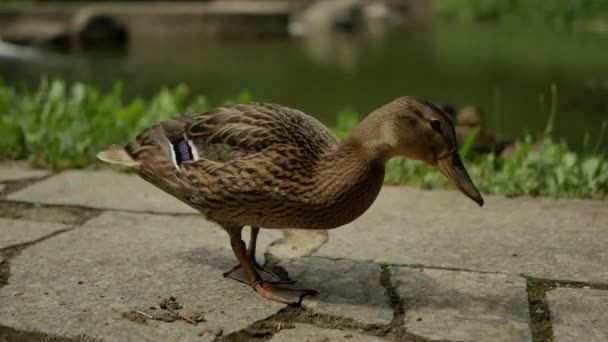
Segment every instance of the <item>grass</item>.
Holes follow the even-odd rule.
[[[97,164],[95,153],[113,143],[127,142],[143,129],[179,113],[196,113],[211,108],[205,97],[189,97],[187,86],[181,85],[171,89],[162,89],[150,99],[136,99],[125,102],[121,84],[117,83],[111,90],[105,92],[80,83],[68,84],[59,80],[43,80],[37,90],[33,91],[0,84],[0,157],[12,159],[28,159],[34,166],[57,169],[79,168]],[[522,195],[591,198],[608,198],[608,158],[603,154],[580,155],[569,149],[566,143],[552,139],[550,129],[536,137],[529,136],[518,143],[514,153],[507,159],[494,154],[476,154],[470,149],[475,136],[470,136],[461,148],[461,153],[471,176],[482,192],[512,196]],[[428,188],[441,188],[449,186],[445,178],[438,172],[419,162],[402,159],[393,159],[388,163],[386,182],[392,184],[405,184]],[[336,132],[339,137],[344,137],[359,121],[357,113],[343,112],[338,114]],[[249,102],[249,94],[244,93],[226,102]]]
[[[522,195],[589,198],[606,198],[608,191],[608,162],[604,156],[590,156],[582,157],[574,152],[570,151],[565,143],[559,143],[548,137],[544,137],[536,141],[530,138],[520,142],[514,154],[507,158],[502,158],[493,154],[467,156],[465,163],[470,175],[482,193],[503,194],[509,196],[515,196]],[[438,172],[428,172],[427,166],[408,160],[402,160],[396,159],[389,162],[386,182],[397,184],[413,184],[425,188],[433,188],[446,186],[447,182]]]
[[[122,84],[118,83],[107,93],[80,83],[70,85],[58,80],[43,80],[36,91],[30,92],[25,89],[18,89],[0,84],[0,155],[14,159],[28,159],[34,166],[58,169],[86,166],[95,161],[96,152],[113,143],[125,142],[134,137],[137,132],[177,113],[202,111],[208,108],[205,97],[198,97],[186,103],[188,92],[187,87],[179,86],[173,89],[161,89],[151,100],[137,99],[127,102],[123,99]]]
[[[538,27],[550,27],[560,29],[569,29],[588,26],[600,26],[605,29],[608,13],[608,3],[604,0],[586,0],[582,1],[560,0],[444,0],[433,2],[433,13],[440,18],[454,21],[467,22],[488,22],[515,25],[530,25]]]

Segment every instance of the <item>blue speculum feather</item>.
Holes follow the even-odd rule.
[[[177,164],[181,164],[184,160],[185,161],[193,160],[193,155],[190,146],[186,140],[182,139],[172,143],[172,146],[174,150]]]

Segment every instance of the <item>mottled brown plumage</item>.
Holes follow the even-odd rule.
[[[241,236],[242,226],[254,226],[253,246],[259,227],[274,228],[327,229],[339,227],[359,217],[375,200],[383,182],[386,161],[395,156],[404,156],[421,160],[435,166],[456,183],[463,192],[481,204],[481,197],[468,177],[457,155],[454,127],[442,111],[426,101],[412,97],[402,97],[371,113],[343,142],[339,142],[333,133],[315,119],[297,110],[273,104],[236,105],[218,108],[198,116],[173,118],[143,132],[132,142],[123,147],[116,146],[100,154],[100,159],[129,166],[143,178],[198,210],[208,219],[217,222],[229,232],[233,249],[245,272],[245,277],[232,276],[250,284],[265,297],[288,303],[298,302],[301,296],[308,293],[272,285],[255,271],[259,268],[251,254],[245,254]],[[173,148],[183,140],[188,141],[194,160],[181,161]]]

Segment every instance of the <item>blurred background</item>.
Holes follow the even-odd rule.
[[[71,2],[46,0],[32,1],[2,1],[0,7],[0,75],[6,84],[37,88],[42,76],[84,82],[107,90],[120,79],[126,98],[153,96],[161,87],[185,83],[193,95],[204,94],[214,105],[243,91],[251,92],[254,100],[280,103],[303,110],[332,127],[336,125],[336,113],[345,110],[366,113],[400,95],[415,95],[427,98],[457,113],[466,105],[483,115],[484,127],[493,134],[517,139],[531,133],[542,132],[551,124],[554,137],[565,140],[573,150],[604,154],[608,146],[603,137],[608,116],[608,0],[282,0],[276,1],[256,0]]]

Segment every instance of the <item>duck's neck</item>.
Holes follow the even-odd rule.
[[[390,125],[383,124],[383,116],[377,111],[370,114],[358,125],[354,128],[349,137],[344,140],[336,152],[337,154],[344,153],[354,150],[357,152],[358,157],[362,162],[366,162],[370,164],[385,164],[387,160],[391,158],[395,143],[394,135]]]
[[[313,215],[320,228],[327,229],[338,227],[353,221],[367,210],[375,200],[382,186],[385,173],[385,161],[381,154],[371,153],[364,142],[352,137],[347,139],[325,155],[321,161],[315,181],[315,187],[311,194],[313,201],[319,201],[319,212]]]
[[[390,143],[383,139],[384,135],[380,133],[378,123],[374,117],[368,117],[354,130],[351,135],[324,156],[317,174],[317,189],[326,198],[344,199],[353,201],[358,203],[355,209],[357,216],[367,209],[375,199],[383,182],[385,171],[385,162],[390,156]]]

